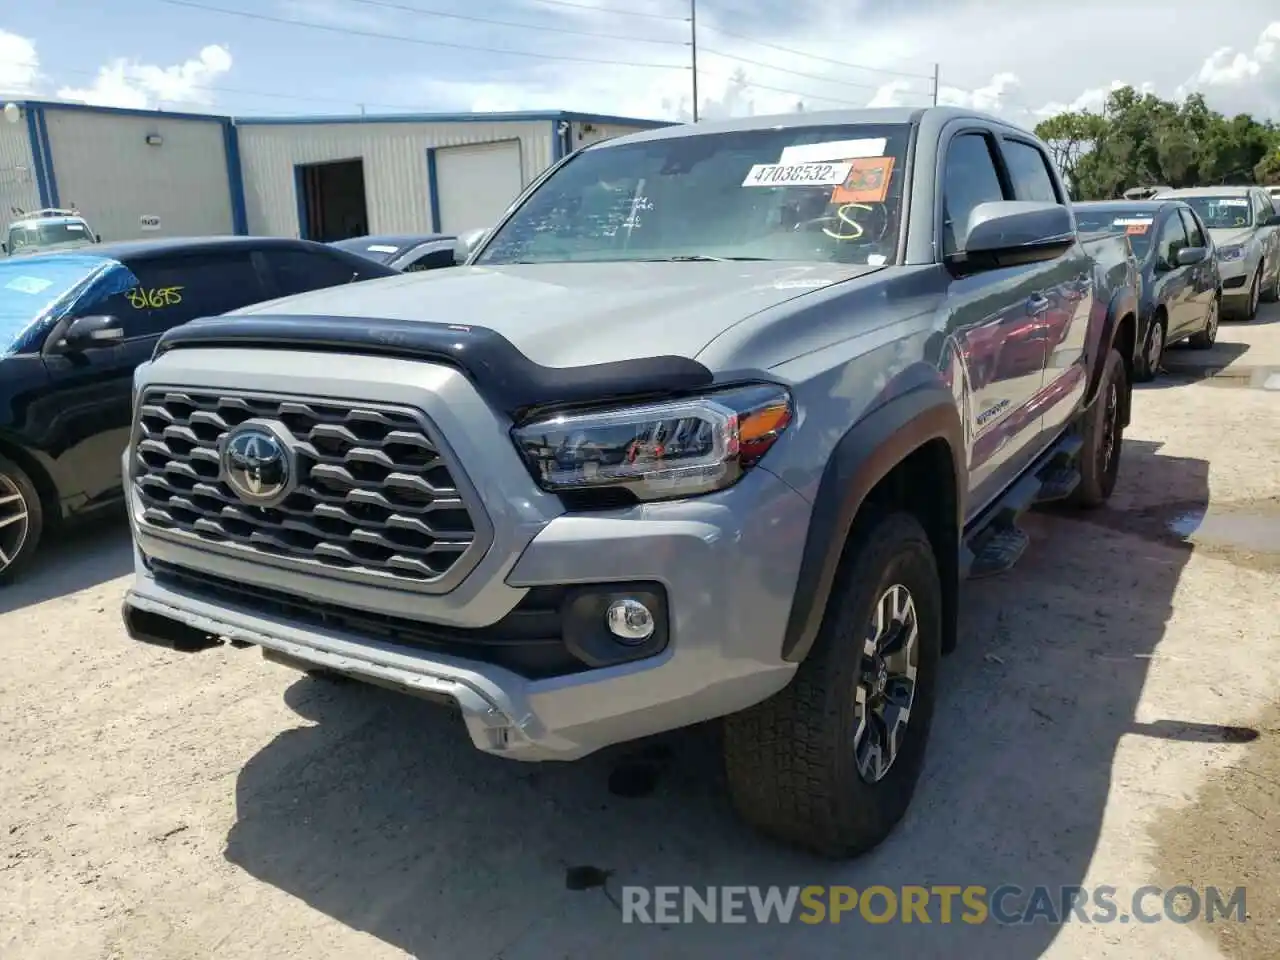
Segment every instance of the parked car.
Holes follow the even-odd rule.
[[[1123,199],[1128,200],[1144,200],[1149,199],[1162,191],[1166,191],[1173,188],[1163,185],[1148,185],[1135,187],[1128,189],[1123,192]]]
[[[120,456],[127,443],[131,419],[131,385],[135,366],[149,358],[161,334],[190,319],[213,315],[254,302],[352,281],[399,275],[390,268],[314,242],[274,238],[227,237],[106,244],[66,253],[46,253],[0,261],[0,582],[15,577],[34,552],[46,527],[103,508],[118,508],[122,497]]]
[[[615,743],[722,716],[729,788],[741,814],[764,831],[828,855],[852,855],[879,844],[906,810],[922,765],[943,653],[955,648],[961,578],[1006,571],[1029,542],[1017,518],[1035,502],[1059,499],[1094,508],[1113,493],[1128,416],[1138,308],[1137,271],[1124,236],[1082,239],[1044,143],[987,115],[939,107],[738,118],[627,135],[581,148],[537,180],[457,269],[307,294],[169,331],[137,376],[135,434],[126,457],[137,562],[122,614],[134,639],[190,650],[235,640],[301,669],[342,674],[456,704],[478,749],[520,760],[573,759]],[[1037,335],[1045,344],[1006,364],[1007,337]]]
[[[1252,186],[1219,186],[1180,189],[1160,192],[1155,199],[1177,199],[1189,205],[1208,229],[1216,248],[1223,285],[1222,315],[1234,319],[1253,320],[1260,301],[1273,302],[1280,298],[1280,229],[1280,219],[1264,189]]]
[[[387,235],[365,236],[330,242],[333,246],[387,265],[403,272],[414,272],[454,266],[454,248],[456,237],[451,234],[434,233],[422,235]]]
[[[84,217],[76,209],[46,208],[27,213],[14,208],[18,218],[9,224],[4,242],[0,243],[0,249],[11,256],[58,250],[66,251],[89,246],[101,242],[101,237],[91,229]]]
[[[1222,283],[1210,233],[1192,207],[1176,200],[1090,202],[1074,204],[1079,231],[1127,235],[1142,270],[1138,334],[1140,348],[1134,363],[1134,380],[1148,381],[1159,371],[1165,347],[1183,341],[1198,349],[1208,349],[1215,343],[1219,319]]]

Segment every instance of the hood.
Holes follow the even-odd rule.
[[[563,263],[449,268],[328,288],[239,309],[232,314],[347,316],[476,325],[492,329],[507,338],[530,359],[547,366],[575,366],[645,356],[675,355],[693,358],[717,335],[757,312],[839,282],[874,273],[883,266],[766,262]]]
[[[1215,245],[1219,248],[1248,242],[1254,233],[1254,228],[1241,228],[1231,227],[1229,228],[1210,228],[1208,232]]]

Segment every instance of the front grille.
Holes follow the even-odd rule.
[[[375,577],[429,589],[466,572],[468,552],[479,546],[474,522],[440,449],[418,413],[404,408],[298,398],[156,389],[144,394],[138,409],[133,484],[142,505],[142,522],[150,527],[232,550],[314,566],[340,576]],[[231,430],[251,418],[281,424],[292,436],[298,476],[292,493],[276,506],[257,506],[242,501],[222,478],[218,441]]]

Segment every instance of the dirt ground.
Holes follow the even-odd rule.
[[[881,955],[906,958],[1258,960],[1280,956],[1280,655],[1280,391],[1266,389],[1272,361],[1280,371],[1280,307],[1246,328],[1227,324],[1212,355],[1171,350],[1168,376],[1138,391],[1114,503],[1086,519],[1056,510],[1031,516],[1032,548],[1011,574],[967,586],[960,650],[945,662],[933,742],[915,805],[893,838],[854,864],[821,863],[758,840],[731,817],[719,776],[713,727],[682,732],[650,745],[646,768],[619,750],[571,764],[519,765],[475,753],[458,723],[430,706],[380,690],[318,681],[264,663],[256,651],[225,648],[187,657],[130,643],[118,617],[130,561],[125,530],[110,524],[56,543],[25,582],[0,592],[0,956],[8,960],[415,957],[512,960]],[[1145,884],[1247,887],[1247,924],[961,924],[623,925],[615,903],[620,885],[947,884],[1114,885],[1124,897]],[[607,890],[574,888],[586,865],[608,875]]]

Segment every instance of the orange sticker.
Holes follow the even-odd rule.
[[[1126,235],[1141,235],[1147,233],[1149,228],[1150,224],[1146,223],[1138,223],[1136,224],[1129,224],[1126,228]]]
[[[895,157],[873,157],[871,158],[858,158],[847,161],[851,164],[851,169],[844,183],[834,189],[831,198],[831,203],[880,203],[884,201],[888,193]]]

